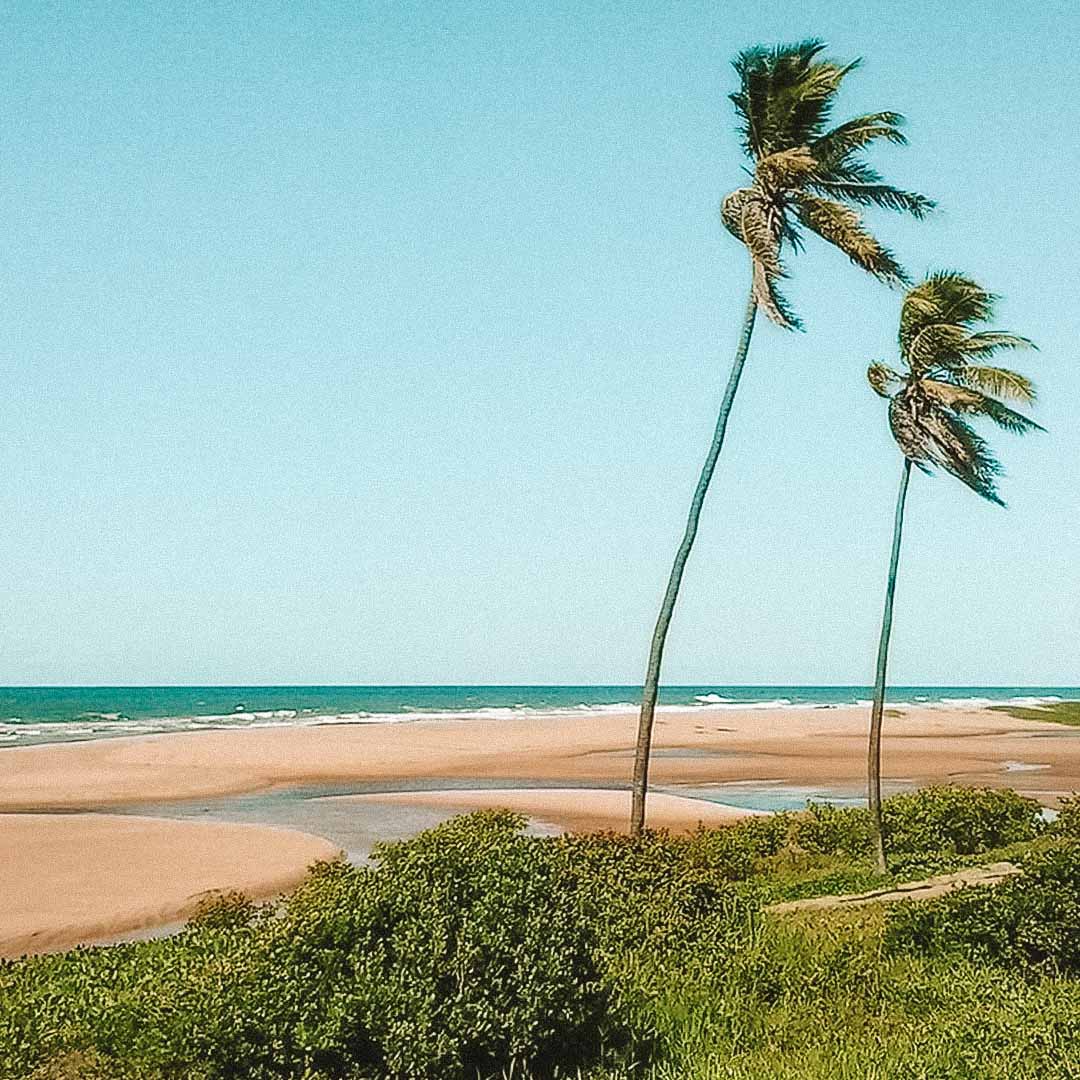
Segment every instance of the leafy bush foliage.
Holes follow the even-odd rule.
[[[597,1058],[615,1021],[595,958],[594,921],[584,917],[576,885],[553,843],[519,835],[522,819],[509,814],[480,814],[450,822],[409,842],[382,847],[377,870],[330,864],[319,866],[281,912],[253,911],[234,898],[210,906],[187,930],[171,939],[108,949],[83,950],[0,967],[0,995],[8,1005],[0,1022],[0,1052],[27,1072],[39,1058],[78,1048],[174,1075],[211,1078],[334,1077],[486,1077],[510,1068],[542,1075]]]
[[[947,786],[934,786],[892,796],[882,804],[886,844],[890,853],[900,856],[933,854],[952,855],[972,855],[1035,838],[1045,827],[1039,803],[1010,790],[976,789]]]
[[[358,871],[341,866],[328,867],[308,881],[289,905],[280,959],[306,984],[322,982],[332,986],[325,1013],[306,1019],[306,1042],[336,1056],[335,1067],[359,1060],[392,1076],[469,1077],[494,1074],[509,1066],[548,1073],[557,1060],[570,1065],[589,1059],[604,1040],[607,1006],[588,923],[582,919],[573,884],[549,843],[518,834],[525,820],[515,815],[490,813],[457,819],[405,843],[383,846],[378,852],[380,871]]]
[[[258,906],[235,894],[209,897],[184,931],[170,938],[0,964],[0,1073],[39,1080],[362,1080],[436,1077],[442,1080],[575,1076],[611,1062],[647,1058],[685,1062],[687,1076],[698,1075],[696,1060],[713,1062],[707,1075],[786,1075],[772,1032],[780,1025],[804,1062],[813,1060],[828,1009],[840,1009],[853,980],[867,1000],[850,1017],[852,1027],[872,1026],[886,1006],[907,1017],[907,1000],[884,1002],[880,920],[814,938],[756,915],[765,901],[870,887],[880,880],[870,858],[867,811],[816,805],[803,812],[750,818],[736,826],[680,836],[651,832],[637,839],[608,835],[551,839],[523,836],[517,815],[489,812],[459,818],[409,841],[378,848],[376,868],[321,864],[283,907]],[[961,951],[971,971],[1002,971],[984,962],[1059,972],[1077,971],[1080,878],[1069,802],[1051,835],[1030,845],[1043,828],[1036,803],[1007,792],[933,788],[887,799],[884,818],[899,865],[957,864],[1003,844],[1019,845],[1027,877],[993,891],[963,893],[890,917],[886,936],[893,953],[914,948],[949,972]],[[939,990],[940,973],[916,979],[896,969],[919,1014]],[[851,1077],[869,1075],[861,1049],[852,1058]],[[755,1046],[742,1073],[723,1063]],[[1009,1031],[1008,995],[994,997]],[[898,1060],[919,1060],[914,1041]],[[1048,1037],[1064,1037],[1057,1019]]]
[[[1031,851],[1023,861],[1023,875],[1011,878],[992,888],[970,887],[931,901],[900,906],[890,914],[886,942],[894,953],[913,950],[933,954],[959,953],[976,960],[1055,973],[1080,974],[1080,841],[1065,838]]]
[[[232,890],[224,892],[212,892],[204,896],[199,902],[189,921],[189,928],[222,929],[238,928],[249,924],[257,913],[257,905],[241,892]]]
[[[1054,833],[1067,836],[1080,840],[1080,793],[1073,793],[1072,795],[1063,799],[1060,806],[1058,816],[1054,824]]]

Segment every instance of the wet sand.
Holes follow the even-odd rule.
[[[527,787],[530,781],[563,785],[628,785],[636,723],[633,713],[515,719],[221,730],[0,750],[0,810],[96,809],[129,803],[196,798],[323,782],[399,782],[480,779]],[[661,786],[759,780],[805,785],[860,786],[864,781],[867,710],[859,708],[688,710],[659,715],[650,782]],[[916,784],[943,782],[1015,787],[1049,800],[1080,787],[1080,730],[984,710],[910,708],[886,718],[883,754],[884,779]]]

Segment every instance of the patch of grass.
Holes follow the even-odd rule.
[[[756,937],[721,970],[715,965],[672,985],[656,1007],[663,1055],[641,1074],[642,1080],[931,1080],[1076,1080],[1080,1069],[1074,1050],[1080,1035],[1080,982],[1062,978],[1029,978],[957,958],[890,957],[881,949],[885,917],[879,908],[855,912],[821,913],[763,923]],[[626,1074],[609,1073],[609,1080]]]
[[[1017,719],[1051,722],[1071,726],[1080,726],[1080,701],[1064,701],[1034,706],[1023,706],[1006,704],[990,706],[989,711],[1004,713]]]

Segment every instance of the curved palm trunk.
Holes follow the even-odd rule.
[[[631,820],[631,835],[639,835],[644,827],[646,794],[652,733],[663,651],[685,567],[696,536],[701,510],[724,440],[728,419],[746,359],[754,325],[757,306],[752,293],[747,306],[737,350],[719,413],[712,442],[694,493],[683,538],[676,554],[652,639],[640,713],[634,763]]]
[[[881,803],[881,738],[888,654],[892,622],[893,606],[901,542],[906,497],[912,462],[905,457],[895,513],[893,537],[884,609],[878,650],[874,691],[870,723],[868,757],[868,799],[871,816],[876,860],[880,871],[887,871],[885,855]]]

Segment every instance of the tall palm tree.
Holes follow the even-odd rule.
[[[889,400],[888,415],[891,432],[904,457],[897,503],[883,618],[878,649],[868,748],[868,799],[872,817],[876,860],[881,871],[886,870],[881,804],[880,748],[889,644],[906,497],[912,464],[928,474],[933,466],[946,470],[983,498],[1003,507],[995,482],[1001,468],[987,444],[971,427],[968,420],[983,417],[1018,435],[1043,428],[1004,403],[1003,399],[1030,405],[1035,399],[1034,385],[1020,373],[986,363],[1001,351],[1034,347],[1029,340],[1010,333],[976,328],[992,319],[995,297],[966,276],[950,271],[933,273],[906,294],[901,311],[899,333],[900,372],[880,363],[871,364],[866,375],[874,392]]]
[[[663,651],[684,570],[696,536],[701,509],[722,446],[730,412],[747,355],[758,307],[777,325],[791,330],[800,323],[779,291],[777,282],[786,275],[781,256],[785,246],[798,253],[807,229],[844,252],[853,263],[890,285],[907,281],[893,254],[864,227],[857,207],[876,206],[921,217],[934,206],[928,198],[888,185],[861,155],[875,140],[904,144],[903,117],[891,111],[863,115],[829,128],[830,116],[842,81],[859,63],[841,64],[821,56],[825,44],[815,39],[795,44],[746,49],[734,62],[741,88],[730,96],[738,117],[741,146],[752,163],[749,185],[730,193],[723,202],[721,219],[728,231],[748,249],[751,265],[751,287],[735,358],[720,408],[711,445],[694,492],[685,532],[674,560],[651,643],[635,751],[631,832],[636,835],[643,829],[651,740]]]

